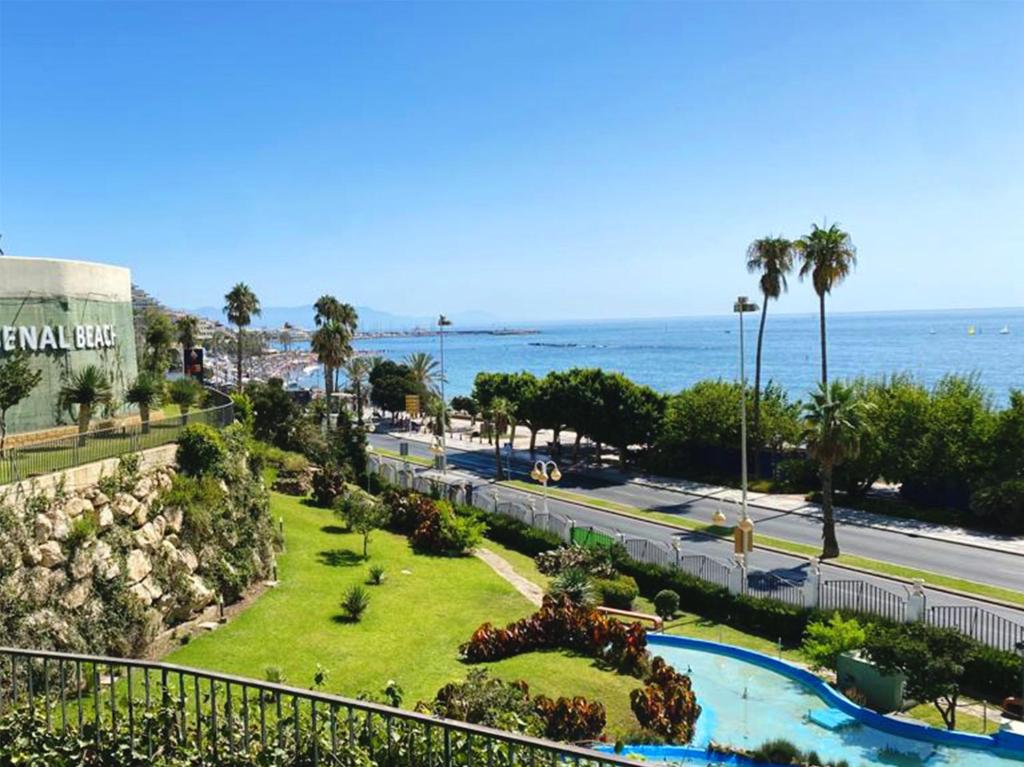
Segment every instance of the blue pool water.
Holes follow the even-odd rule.
[[[832,706],[809,686],[753,662],[701,649],[670,645],[671,640],[650,636],[651,651],[661,655],[677,669],[689,673],[702,711],[691,746],[703,749],[711,742],[746,748],[755,748],[770,739],[785,738],[804,750],[814,750],[826,760],[846,759],[852,767],[1024,767],[1024,751],[1019,757],[892,734],[861,723],[833,731],[810,721],[808,715],[814,712],[827,713]],[[709,760],[676,760],[681,763],[707,765]],[[645,756],[661,760],[666,754],[651,750]]]

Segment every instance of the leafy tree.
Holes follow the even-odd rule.
[[[59,406],[73,416],[73,408],[77,406],[77,418],[80,444],[84,444],[84,434],[88,431],[93,412],[97,406],[110,406],[113,402],[113,389],[110,380],[104,371],[95,365],[89,365],[77,373],[72,373],[60,390],[58,397]]]
[[[405,395],[417,395],[421,397],[421,404],[425,404],[426,393],[415,380],[408,366],[388,360],[381,360],[370,370],[369,381],[371,388],[371,402],[380,409],[393,414],[403,411],[405,407]]]
[[[368,547],[372,531],[383,527],[388,523],[389,517],[387,508],[373,498],[360,493],[354,493],[346,496],[339,511],[353,531],[361,535],[363,540],[363,558],[368,559]]]
[[[818,463],[822,486],[823,538],[822,558],[833,558],[839,556],[839,546],[836,538],[833,502],[833,473],[836,466],[858,453],[861,438],[865,425],[865,403],[858,399],[854,388],[837,381],[828,386],[822,384],[804,407],[805,428],[804,435],[808,452]]]
[[[293,400],[285,390],[283,381],[279,378],[271,378],[265,383],[258,382],[250,383],[245,390],[252,402],[254,412],[253,425],[253,433],[256,438],[284,449],[293,448],[292,435],[299,421],[299,409]]]
[[[857,262],[856,250],[849,235],[834,224],[825,229],[812,224],[812,231],[793,244],[797,253],[802,258],[800,273],[801,280],[810,274],[814,289],[819,298],[819,319],[820,329],[822,384],[828,385],[827,368],[825,305],[825,297],[850,274]]]
[[[224,312],[230,322],[236,326],[237,332],[236,343],[237,363],[236,389],[242,391],[243,352],[244,346],[244,329],[250,325],[253,317],[261,315],[261,308],[259,300],[248,285],[240,282],[235,285],[225,296]]]
[[[364,405],[367,399],[367,392],[370,368],[367,357],[354,356],[347,360],[342,369],[348,382],[348,387],[355,400],[356,418],[359,423],[363,422]]]
[[[503,479],[503,472],[501,462],[501,437],[513,419],[514,407],[505,397],[494,397],[485,411],[485,416],[491,425],[494,436],[495,457],[496,465],[496,478],[499,480]]]
[[[776,300],[788,289],[787,276],[792,270],[794,258],[793,242],[781,237],[766,237],[754,241],[748,248],[746,265],[749,273],[759,274],[759,286],[763,299],[756,349],[756,353],[752,431],[755,440],[760,445],[760,383],[761,379],[763,338],[769,301]]]
[[[181,315],[175,322],[178,343],[185,349],[197,347],[199,327],[199,322],[198,318],[192,315]]]
[[[199,401],[203,394],[203,388],[195,379],[186,376],[172,381],[168,386],[168,399],[180,408],[182,423],[186,423],[189,411]]]
[[[856,650],[865,646],[867,631],[854,617],[846,620],[836,611],[827,621],[814,621],[807,625],[802,646],[803,653],[810,659],[813,668],[836,670],[839,656],[845,652]]]
[[[176,336],[175,326],[168,315],[154,308],[147,308],[143,316],[143,341],[144,345],[143,368],[157,376],[162,376],[170,369],[176,357],[174,347]]]
[[[16,350],[8,355],[0,364],[0,454],[4,450],[7,431],[7,414],[9,410],[28,397],[39,383],[42,377],[42,371],[32,370],[27,353],[23,350]]]
[[[148,372],[143,371],[127,389],[125,396],[127,402],[138,407],[142,426],[142,432],[145,434],[150,432],[150,419],[151,409],[160,405],[164,392],[164,384],[163,379]]]
[[[637,385],[621,374],[615,373],[602,376],[599,395],[601,404],[599,414],[590,430],[590,435],[599,445],[598,453],[600,457],[600,444],[609,444],[619,449],[622,464],[628,459],[628,446],[635,444],[645,446],[654,443],[664,414],[665,402],[662,396],[649,387]]]
[[[956,709],[966,666],[977,652],[977,643],[958,631],[931,627],[920,623],[891,626],[878,625],[868,634],[865,649],[871,660],[886,674],[902,673],[906,678],[906,695],[919,701],[931,701],[942,717],[948,729],[956,729]]]
[[[479,406],[476,400],[470,396],[456,396],[451,399],[450,403],[452,410],[465,413],[471,417],[471,426],[475,425],[477,417],[479,413]]]
[[[1024,390],[1011,390],[1009,406],[1000,412],[993,427],[988,451],[992,460],[991,471],[994,479],[1015,480],[1024,480]]]

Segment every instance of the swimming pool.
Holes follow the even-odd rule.
[[[701,711],[691,749],[704,749],[711,742],[752,749],[771,739],[785,738],[804,750],[814,750],[825,760],[846,759],[852,767],[1024,767],[1024,744],[1000,743],[991,737],[957,734],[887,718],[862,709],[831,690],[803,669],[761,654],[726,645],[672,636],[649,634],[649,649],[691,677]],[[694,759],[694,751],[636,747],[626,750],[653,760],[670,760],[687,764],[709,764],[708,758]],[[850,726],[832,730],[808,720],[811,714],[845,714],[858,720]]]

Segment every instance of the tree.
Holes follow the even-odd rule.
[[[763,338],[769,300],[776,300],[788,289],[787,276],[793,268],[794,252],[793,242],[781,237],[766,237],[754,241],[748,248],[746,265],[749,273],[759,274],[759,287],[763,297],[763,301],[756,348],[756,352],[752,431],[755,440],[760,447],[760,383],[761,379]]]
[[[368,559],[368,547],[372,531],[386,525],[389,518],[388,510],[383,504],[360,492],[346,497],[341,509],[341,513],[352,530],[363,537],[363,558]]]
[[[187,422],[188,413],[200,398],[203,392],[202,386],[194,379],[190,377],[184,377],[173,380],[168,387],[168,396],[171,402],[178,406],[181,412],[181,420],[183,424]]]
[[[823,533],[823,547],[821,558],[833,558],[839,556],[839,546],[836,538],[833,503],[833,475],[835,467],[851,457],[857,456],[861,436],[865,426],[865,403],[858,399],[854,388],[837,381],[828,386],[822,384],[804,407],[804,436],[808,452],[818,463],[822,489]]]
[[[336,388],[336,371],[340,369],[350,357],[352,353],[351,336],[347,328],[337,320],[329,319],[317,328],[311,339],[311,349],[317,354],[317,358],[324,368],[325,391],[329,401]]]
[[[363,410],[367,397],[367,388],[369,381],[369,374],[370,370],[369,359],[365,357],[355,356],[345,362],[342,368],[348,382],[348,386],[355,399],[356,413],[356,418],[360,425],[363,421]]]
[[[810,274],[814,289],[819,298],[819,320],[820,330],[822,383],[828,386],[827,365],[825,307],[825,297],[850,274],[857,262],[856,250],[848,233],[842,231],[836,223],[825,229],[812,224],[812,231],[793,244],[802,261],[799,274],[802,280]]]
[[[514,409],[512,404],[503,397],[494,397],[485,412],[485,416],[490,423],[494,436],[494,440],[496,467],[496,478],[500,481],[503,477],[501,462],[501,437],[512,421]]]
[[[60,390],[58,397],[59,406],[73,416],[73,409],[76,405],[79,436],[79,444],[84,444],[85,434],[88,430],[92,415],[96,407],[101,405],[108,406],[113,403],[113,389],[110,381],[105,372],[95,365],[89,365],[77,373],[72,374]]]
[[[7,428],[7,414],[9,410],[28,397],[39,383],[42,377],[42,370],[32,370],[27,353],[23,350],[16,350],[5,358],[0,364],[0,455],[5,447]]]
[[[170,368],[176,355],[173,348],[176,336],[175,326],[168,315],[154,308],[147,308],[143,316],[143,341],[144,345],[143,368],[155,375],[162,377]]]
[[[620,459],[623,464],[628,459],[628,447],[635,444],[648,445],[654,442],[664,414],[665,402],[663,397],[648,387],[637,385],[621,374],[603,374],[600,380],[599,395],[600,407],[589,431],[590,435],[599,445],[598,454],[602,453],[599,446],[606,444],[616,447],[620,452]]]
[[[437,385],[440,380],[440,367],[438,362],[430,353],[417,352],[409,355],[405,358],[404,363],[409,369],[414,380],[426,391],[433,393],[437,392]]]
[[[854,618],[844,619],[838,612],[834,612],[828,621],[814,621],[807,624],[801,649],[815,670],[824,668],[836,672],[839,656],[846,652],[860,649],[865,645],[867,630]]]
[[[426,393],[414,379],[411,370],[405,365],[382,359],[373,366],[368,377],[371,388],[370,401],[381,410],[395,414],[405,409],[405,396],[410,395],[421,396],[421,405],[425,404]]]
[[[138,407],[141,421],[143,435],[150,432],[150,416],[152,408],[160,405],[164,391],[163,380],[149,372],[143,371],[127,389],[125,396],[127,402]]]
[[[321,346],[327,350],[326,359],[333,362],[339,359],[343,361],[351,355],[351,341],[358,325],[358,315],[354,307],[349,304],[340,301],[332,295],[324,294],[314,304],[314,322],[319,330],[329,325],[334,325],[321,342]],[[325,368],[325,389],[329,397],[337,388],[337,371],[342,363],[330,364],[320,359]],[[315,343],[317,333],[313,339]]]
[[[904,674],[906,681],[905,695],[919,701],[931,701],[942,717],[948,729],[953,730],[956,725],[956,709],[966,666],[977,653],[977,644],[968,637],[955,630],[934,628],[921,623],[912,623],[891,626],[877,625],[868,634],[865,649],[869,658],[886,674]]]
[[[292,449],[292,436],[299,419],[299,409],[284,387],[283,381],[279,378],[271,378],[266,383],[254,382],[247,386],[246,393],[252,401],[254,413],[253,426],[253,434],[258,439],[284,449]]]
[[[237,371],[236,386],[238,391],[242,391],[242,377],[244,350],[244,329],[250,325],[253,317],[262,314],[259,300],[247,284],[239,282],[225,296],[225,305],[223,310],[229,321],[236,326],[237,332],[236,344],[237,350]]]
[[[470,396],[455,396],[450,401],[451,408],[455,411],[464,413],[471,418],[471,426],[475,425],[477,417],[479,413],[479,406],[476,400]]]
[[[199,328],[199,323],[198,318],[192,315],[183,315],[175,321],[178,342],[184,350],[196,347]]]

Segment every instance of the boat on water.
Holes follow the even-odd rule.
[[[968,336],[974,336],[976,333],[976,329],[974,325],[969,325],[967,329],[967,332]]]
[[[999,334],[1003,335],[1007,335],[1011,332],[1010,331],[1007,325],[1005,325],[1000,329]]]

